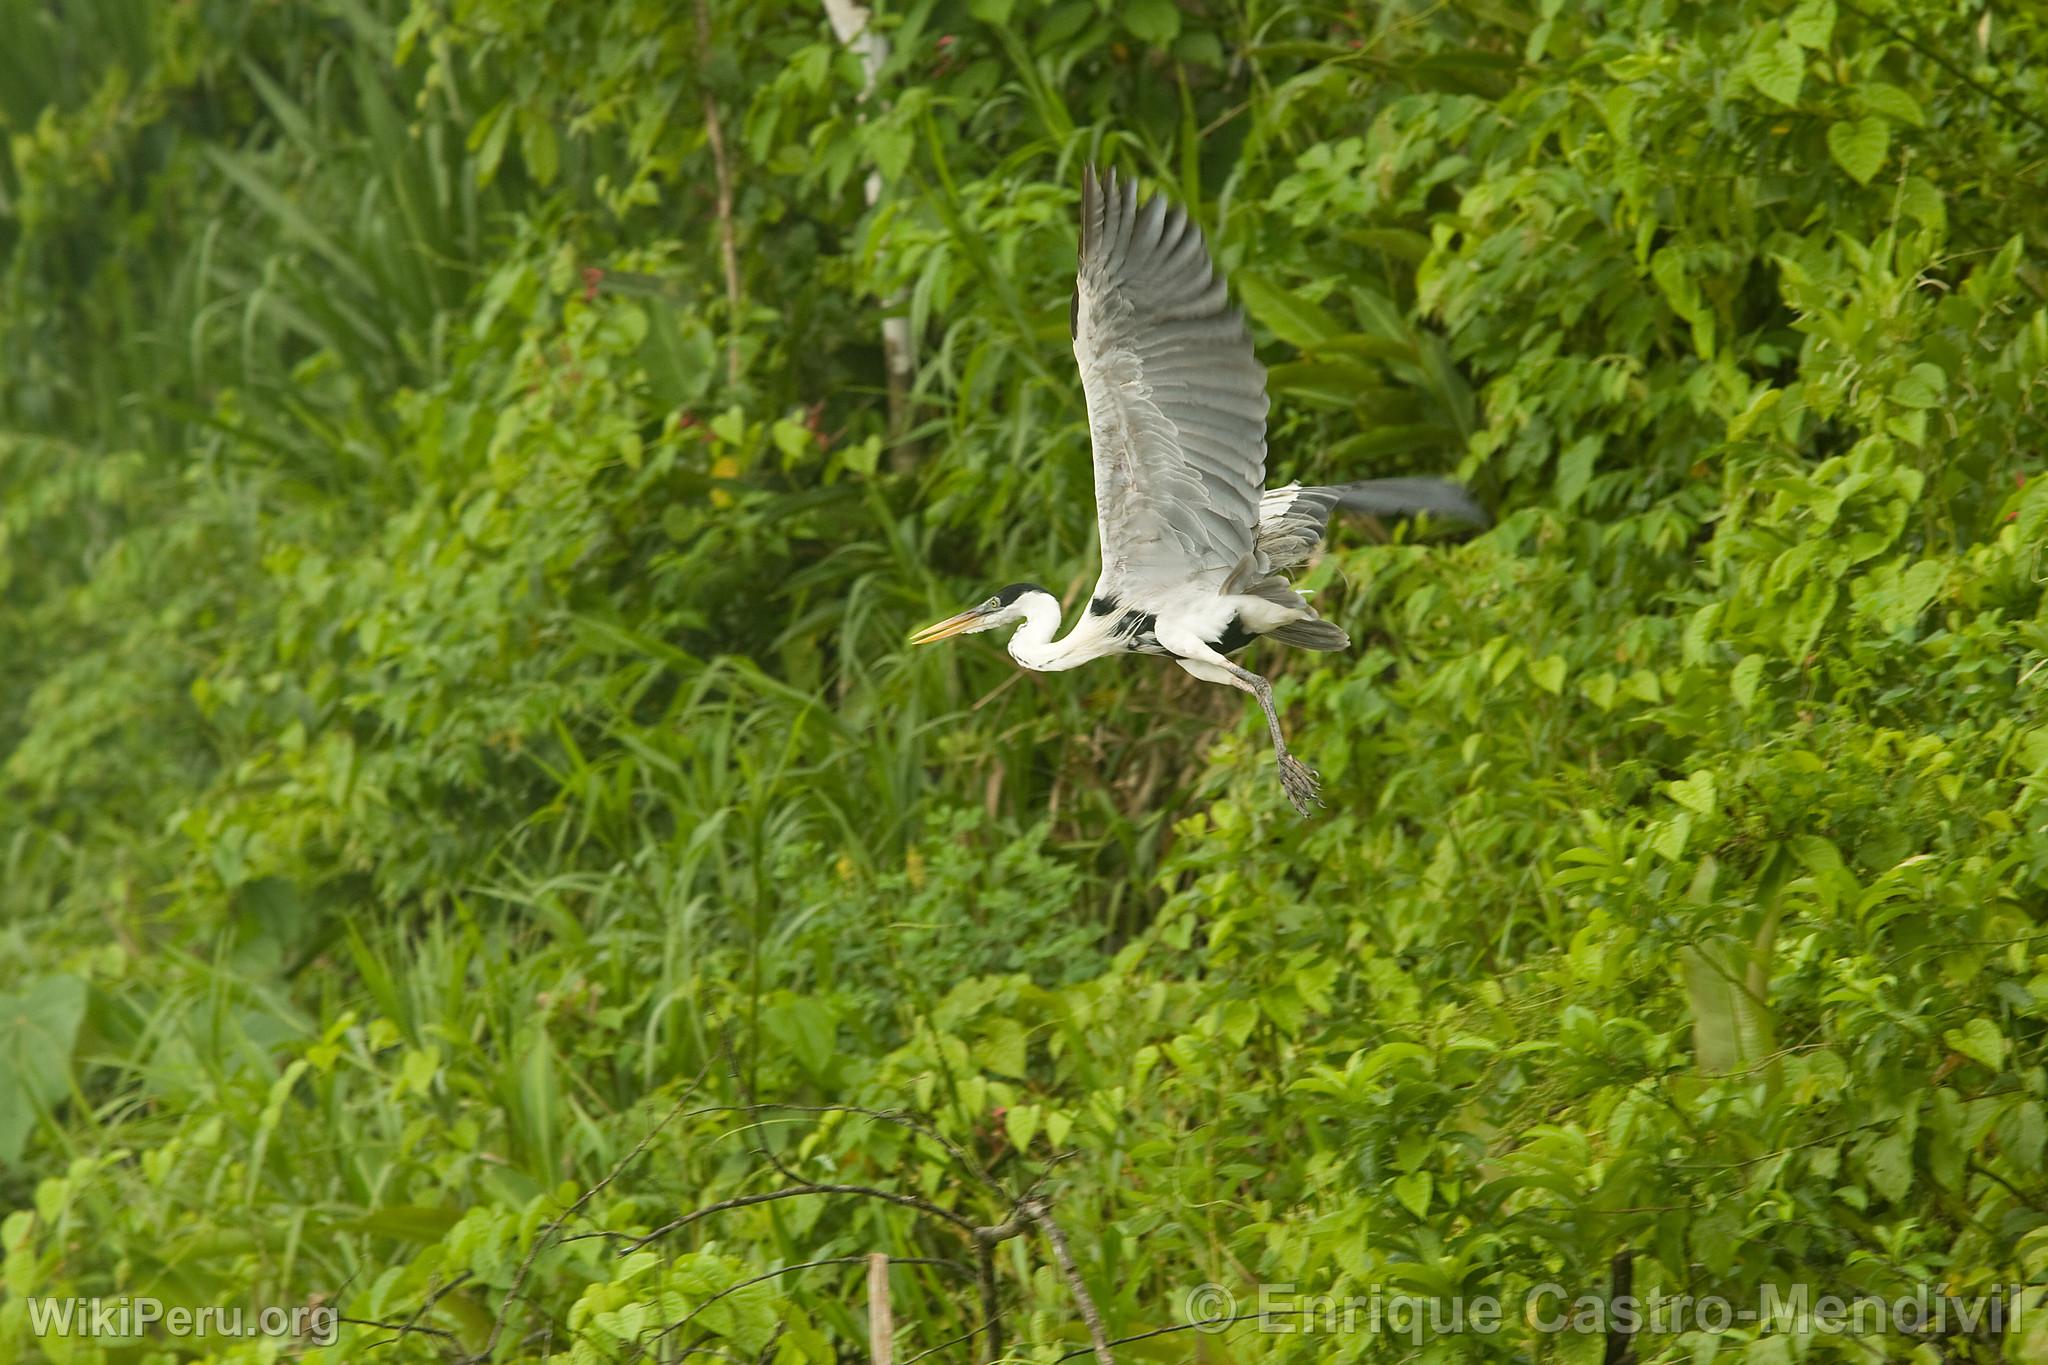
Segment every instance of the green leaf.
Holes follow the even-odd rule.
[[[1746,712],[1752,706],[1759,685],[1764,660],[1760,654],[1749,654],[1738,662],[1730,675],[1730,692],[1738,707]]]
[[[1559,458],[1555,494],[1559,507],[1568,510],[1577,503],[1589,481],[1603,442],[1598,434],[1589,434],[1576,441],[1563,452]]]
[[[1027,1075],[1028,1035],[1023,1025],[1014,1019],[1000,1018],[991,1021],[983,1038],[974,1047],[974,1059],[983,1069],[1005,1076],[1022,1078]]]
[[[18,1160],[40,1109],[52,1108],[70,1093],[71,1057],[85,1009],[86,991],[84,980],[68,974],[46,976],[17,993],[0,994],[0,1165],[13,1166]]]
[[[1703,816],[1711,816],[1718,812],[1718,796],[1716,780],[1712,771],[1698,770],[1685,779],[1664,784],[1664,788],[1674,801],[1685,808]]]
[[[1923,362],[1914,365],[1908,373],[1893,384],[1890,395],[1894,402],[1912,409],[1929,409],[1939,405],[1947,386],[1947,374],[1937,366]]]
[[[1433,1190],[1433,1180],[1430,1172],[1417,1170],[1399,1177],[1394,1183],[1394,1190],[1397,1200],[1418,1218],[1426,1217],[1430,1206]]]
[[[1698,1066],[1708,1073],[1728,1074],[1755,1064],[1770,1052],[1772,1029],[1766,1002],[1755,997],[1746,987],[1750,954],[1730,942],[1720,941],[1684,947],[1680,953],[1680,965],[1693,1021],[1695,1055]]]
[[[1688,271],[1688,256],[1678,247],[1667,246],[1658,250],[1651,258],[1650,266],[1652,277],[1669,304],[1679,316],[1689,321],[1696,320],[1703,312],[1697,286]]]
[[[2044,1144],[2048,1144],[2048,1119],[2039,1100],[2024,1099],[2008,1109],[1997,1123],[1996,1132],[2000,1149],[2019,1169],[2031,1175],[2038,1175],[2043,1171]]]
[[[768,1034],[789,1051],[806,1071],[814,1076],[824,1076],[830,1068],[836,1052],[837,1018],[826,1004],[812,997],[790,995],[763,1011],[762,1022]]]
[[[1035,1104],[1010,1105],[1004,1116],[1006,1134],[1018,1152],[1027,1152],[1041,1125],[1041,1109]]]
[[[495,178],[515,119],[509,99],[499,102],[474,125],[467,140],[468,149],[476,154],[475,175],[479,188],[488,187]]]
[[[1540,660],[1531,660],[1527,666],[1528,675],[1539,687],[1553,695],[1560,695],[1566,672],[1566,663],[1561,655],[1552,655]]]
[[[1946,1030],[1942,1038],[1953,1050],[1993,1071],[2000,1070],[2004,1060],[2005,1040],[1996,1025],[1986,1017],[1972,1018],[1964,1028]]]
[[[525,106],[520,109],[518,116],[522,158],[536,183],[544,188],[553,184],[559,169],[559,148],[554,121],[547,110],[534,106]]]
[[[1170,0],[1128,0],[1121,8],[1121,16],[1125,25],[1134,36],[1153,47],[1166,47],[1180,32],[1182,18],[1179,8]]]
[[[1760,43],[1751,50],[1742,67],[1743,74],[1754,88],[1769,98],[1787,106],[1796,106],[1804,75],[1805,58],[1801,47],[1788,37]]]
[[[1268,372],[1268,387],[1274,394],[1290,394],[1334,408],[1362,408],[1368,411],[1386,411],[1405,397],[1402,391],[1383,384],[1377,371],[1357,362],[1342,360],[1292,362],[1274,366]]]
[[[1827,46],[1837,17],[1835,0],[1802,0],[1786,20],[1786,31],[1794,42],[1805,48],[1819,49]]]
[[[1911,1188],[1913,1175],[1910,1138],[1902,1134],[1894,1133],[1872,1144],[1864,1159],[1865,1176],[1873,1190],[1894,1205],[1901,1203]]]
[[[1857,87],[1857,94],[1866,109],[1898,122],[1917,128],[1926,127],[1925,115],[1916,99],[1901,87],[1884,82],[1869,82]]]
[[[1888,150],[1891,125],[1881,117],[1871,116],[1851,122],[1844,121],[1832,124],[1827,131],[1827,142],[1831,156],[1858,184],[1868,184],[1883,164]]]
[[[1253,272],[1240,271],[1231,279],[1238,295],[1253,318],[1281,339],[1301,349],[1313,349],[1320,343],[1340,335],[1344,329],[1319,306]]]

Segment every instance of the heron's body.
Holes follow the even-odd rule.
[[[1290,800],[1305,814],[1317,790],[1315,775],[1288,753],[1266,680],[1229,659],[1259,637],[1320,651],[1347,648],[1346,632],[1321,618],[1284,576],[1314,552],[1331,512],[1340,508],[1398,515],[1428,512],[1478,522],[1485,519],[1461,488],[1435,479],[1386,479],[1329,487],[1264,489],[1266,382],[1243,321],[1187,215],[1156,197],[1140,206],[1134,185],[1090,172],[1084,180],[1081,251],[1070,321],[1092,432],[1102,569],[1088,607],[1063,637],[1058,599],[1036,584],[1015,584],[979,606],[919,633],[918,643],[1017,623],[1008,648],[1017,664],[1038,671],[1062,671],[1116,653],[1164,654],[1193,676],[1250,691],[1265,712]]]

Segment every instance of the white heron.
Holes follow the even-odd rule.
[[[1019,583],[911,637],[914,645],[1017,625],[1007,647],[1017,664],[1034,671],[1062,671],[1118,652],[1167,655],[1194,677],[1239,688],[1258,699],[1270,731],[1285,792],[1301,815],[1319,800],[1318,775],[1289,752],[1265,677],[1231,662],[1230,656],[1261,636],[1311,651],[1341,651],[1351,643],[1345,631],[1318,615],[1282,574],[1311,556],[1334,509],[1393,516],[1425,513],[1483,524],[1487,517],[1460,486],[1433,478],[1391,478],[1334,486],[1265,488],[1265,377],[1243,320],[1186,212],[1155,196],[1140,205],[1134,181],[1084,173],[1079,262],[1069,321],[1092,432],[1101,573],[1085,614],[1062,639],[1059,599],[1037,584]]]

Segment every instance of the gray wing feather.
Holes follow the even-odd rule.
[[[1398,477],[1322,487],[1288,486],[1268,491],[1262,500],[1255,544],[1254,572],[1264,574],[1295,567],[1307,559],[1321,540],[1333,510],[1387,517],[1401,517],[1421,514],[1483,526],[1491,520],[1463,487],[1449,481],[1422,477]]]
[[[1204,579],[1220,582],[1250,556],[1264,477],[1266,397],[1264,371],[1255,358],[1251,338],[1208,254],[1200,232],[1182,211],[1156,196],[1140,205],[1134,183],[1090,170],[1084,176],[1080,259],[1072,311],[1073,343],[1087,399],[1093,448],[1104,589],[1125,597]]]

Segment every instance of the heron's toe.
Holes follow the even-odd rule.
[[[1310,814],[1310,802],[1321,807],[1319,777],[1315,771],[1291,755],[1283,753],[1279,759],[1280,772],[1284,788],[1297,813],[1305,817]]]

